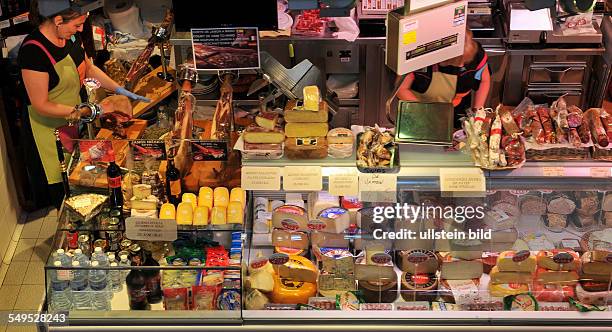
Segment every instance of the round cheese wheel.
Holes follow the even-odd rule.
[[[348,210],[340,207],[333,207],[322,210],[318,215],[318,219],[326,224],[324,231],[328,232],[337,233],[341,233],[345,231],[350,225],[350,216]]]
[[[294,281],[290,279],[280,278],[275,275],[274,282],[274,287],[270,298],[273,303],[286,304],[307,304],[309,298],[315,296],[317,292],[317,288],[316,283],[312,283],[299,281]]]
[[[389,280],[367,281],[360,280],[358,283],[358,289],[362,292],[365,303],[391,303],[395,301],[398,297],[397,290],[397,280]]]
[[[349,129],[345,128],[334,128],[328,132],[327,137],[329,144],[346,144],[352,146],[355,140],[353,132]]]
[[[401,280],[401,295],[404,300],[408,302],[417,301],[434,301],[437,296],[438,280],[435,274],[413,274],[409,272],[403,272]]]

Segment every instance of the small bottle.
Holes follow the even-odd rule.
[[[71,310],[72,306],[72,301],[70,289],[70,281],[61,279],[58,273],[60,270],[55,269],[50,271],[51,287],[51,292],[49,306],[50,304],[51,311],[67,311]],[[54,261],[54,267],[58,268],[63,266],[62,265],[61,261]]]
[[[90,290],[88,286],[88,281],[87,270],[80,269],[76,269],[72,271],[72,279],[70,282],[70,286],[72,294],[73,299],[74,309],[80,310],[85,309],[91,309],[91,301]],[[79,268],[81,264],[77,261],[72,262],[72,267]]]
[[[73,259],[73,261],[77,261],[81,264],[79,265],[84,267],[90,265],[90,262],[88,256],[83,253],[81,249],[75,249]]]
[[[70,267],[72,263],[72,260],[70,256],[67,256],[69,255],[65,253],[64,249],[57,249],[54,255],[54,259],[57,260],[59,260],[62,264],[63,267]]]
[[[123,282],[122,275],[122,271],[120,270],[110,270],[109,273],[110,280],[111,290],[114,293],[120,292],[122,289]],[[118,267],[118,263],[114,262],[110,263],[110,267]]]
[[[127,267],[131,266],[131,263],[127,255],[121,255],[120,258],[118,265],[122,267]],[[129,274],[130,270],[121,270],[122,276],[122,280],[124,280],[127,276]]]
[[[166,173],[166,195],[168,199],[168,202],[176,206],[181,202],[182,190],[181,185],[180,174],[179,170],[175,167],[173,158],[168,158],[168,161]]]
[[[123,196],[121,182],[121,170],[115,162],[115,157],[113,152],[112,155],[112,160],[109,164],[107,171],[107,177],[109,192],[109,204],[112,209],[122,210],[124,202],[123,201]]]
[[[92,292],[91,294],[92,310],[101,310],[106,311],[110,310],[110,299],[109,293],[107,275],[107,271],[98,269],[100,266],[98,261],[93,261],[91,264],[91,268],[89,275],[89,285]]]
[[[96,247],[93,254],[92,255],[92,262],[94,261],[98,261],[99,265],[103,267],[108,266],[108,257],[104,252],[101,247]]]

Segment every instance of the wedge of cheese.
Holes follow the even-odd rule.
[[[533,282],[533,274],[528,272],[505,272],[499,270],[498,265],[492,268],[490,273],[491,283],[496,284],[507,284],[512,283],[527,284]]]
[[[256,273],[248,277],[247,282],[247,288],[259,290],[263,292],[271,292],[274,287],[274,274],[270,273],[263,272],[261,273]]]
[[[537,255],[537,263],[538,267],[541,267],[549,270],[562,271],[572,270],[573,271],[580,269],[581,262],[579,256],[575,251],[567,249],[554,249],[552,250],[544,250],[540,251]]]
[[[298,206],[288,205],[283,205],[273,210],[272,216],[272,223],[273,227],[280,229],[291,231],[308,231],[308,217],[305,209]]]
[[[320,93],[318,86],[314,85],[310,85],[312,86],[307,86],[303,88],[304,109],[310,111],[319,111]]]
[[[157,207],[158,201],[157,197],[153,195],[149,195],[149,196],[143,199],[139,199],[135,196],[130,199],[131,208],[133,209],[140,210],[157,210]]]
[[[264,112],[260,112],[256,117],[256,123],[261,127],[266,129],[273,130],[276,128],[278,121],[278,114],[274,112],[266,111]]]
[[[588,251],[583,254],[582,258],[582,269],[583,273],[588,274],[602,275],[611,276],[612,274],[612,261],[611,263],[600,261],[595,261],[593,258],[593,252]]]
[[[535,272],[536,268],[536,256],[527,251],[520,252],[518,257],[516,251],[503,251],[499,256],[496,264],[499,271],[506,272],[522,272],[531,273]]]
[[[287,123],[285,126],[285,136],[295,138],[300,137],[325,137],[329,131],[329,127],[327,123]]]
[[[133,186],[132,190],[133,190],[134,197],[138,198],[137,199],[141,200],[146,198],[152,194],[152,190],[150,185],[146,184],[138,184]]]
[[[316,219],[320,212],[328,208],[335,207],[339,207],[339,197],[330,194],[327,192],[324,191],[320,192],[312,192],[308,194],[308,218],[312,220],[312,219]]]
[[[283,279],[289,279],[295,281],[300,281],[314,283],[316,284],[318,277],[318,270],[312,261],[306,258],[301,256],[295,255],[291,255],[288,262],[283,265],[278,266],[278,275]]]
[[[483,265],[482,261],[478,260],[462,260],[453,258],[450,254],[443,257],[440,270],[441,270],[441,278],[451,280],[463,280],[479,278],[483,273]]]

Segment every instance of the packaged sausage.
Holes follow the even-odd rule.
[[[600,113],[600,116],[602,124],[606,133],[607,133],[608,139],[609,141],[612,140],[612,114],[608,111],[602,109]]]
[[[530,122],[530,126],[531,136],[536,143],[541,144],[546,143],[546,134],[543,127],[541,120],[535,108],[529,108],[528,111],[527,116]]]
[[[583,112],[581,109],[574,105],[567,107],[568,112],[568,116],[567,118],[568,124],[570,128],[577,128],[582,125],[583,121]]]
[[[515,138],[508,135],[503,135],[501,145],[504,152],[507,166],[513,167],[519,165],[525,161],[525,148],[523,143],[520,137]]]
[[[550,116],[549,111],[546,107],[540,106],[537,109],[537,113],[540,119],[541,124],[544,131],[545,143],[556,143],[556,139],[555,132],[552,120]]]
[[[568,139],[570,144],[575,147],[580,147],[582,146],[582,142],[576,128],[570,128],[569,134],[569,138]]]
[[[499,111],[499,113],[503,127],[504,131],[509,135],[514,136],[518,135],[520,132],[520,130],[512,115],[511,110],[508,108],[502,107]]]
[[[505,162],[502,165],[500,157],[500,149],[502,130],[501,120],[498,114],[494,119],[491,128],[490,132],[489,147],[489,165],[492,166],[505,166]],[[505,161],[505,155],[503,160]]]
[[[546,196],[547,204],[547,212],[551,213],[563,215],[568,215],[575,211],[576,205],[569,195],[565,193],[554,193]]]
[[[599,146],[603,147],[607,147],[609,143],[608,137],[606,132],[603,126],[600,116],[600,109],[595,108],[591,108],[585,112],[584,116],[589,126],[591,132],[591,136],[594,142],[596,142]]]

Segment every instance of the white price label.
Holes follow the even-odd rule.
[[[139,217],[130,217],[125,219],[126,233],[126,237],[131,240],[160,241],[173,241],[177,239],[177,223],[173,220]]]
[[[565,176],[565,169],[562,167],[543,167],[542,172],[543,172],[543,176],[552,177],[561,177]]]

